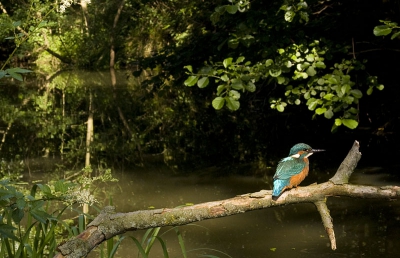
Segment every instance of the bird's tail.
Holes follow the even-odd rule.
[[[288,180],[276,179],[274,181],[274,185],[272,195],[272,200],[276,201],[277,200],[284,189],[288,184]]]

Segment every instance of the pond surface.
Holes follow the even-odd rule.
[[[184,239],[185,247],[189,257],[211,257],[206,255],[240,258],[255,257],[400,257],[400,202],[396,201],[341,198],[330,197],[327,203],[332,215],[337,242],[337,251],[332,251],[318,212],[313,204],[300,204],[255,211],[223,218],[203,221],[179,227]],[[115,174],[120,181],[114,186],[112,199],[118,213],[154,208],[170,208],[190,203],[199,203],[230,198],[234,196],[270,188],[263,178],[247,176],[214,177],[205,175],[173,176],[166,167],[142,168],[127,172]],[[400,180],[381,170],[357,170],[352,178],[353,182],[374,185],[400,185]],[[176,233],[170,227],[161,229],[161,237],[166,243],[170,257],[183,257]],[[139,257],[136,247],[131,239],[125,238],[118,252],[118,257]],[[148,257],[163,257],[161,246],[156,242]],[[128,232],[126,235],[133,236],[140,241],[145,231]],[[101,197],[104,206],[109,203],[108,194]],[[98,257],[98,250],[92,253],[90,257]],[[326,171],[322,174],[333,174]]]

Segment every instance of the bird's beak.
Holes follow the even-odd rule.
[[[323,149],[312,149],[311,152],[313,153],[318,152],[322,152],[326,150]]]

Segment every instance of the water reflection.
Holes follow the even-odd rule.
[[[250,212],[234,216],[198,222],[191,225],[179,227],[185,239],[186,249],[189,257],[197,257],[201,254],[240,258],[253,257],[397,257],[400,253],[400,203],[391,201],[342,198],[329,198],[328,204],[334,223],[338,249],[334,251],[330,250],[329,242],[319,216],[313,204],[300,204]],[[188,203],[198,203],[223,199],[242,194],[271,188],[260,178],[247,176],[209,177],[192,175],[186,176],[174,176],[164,167],[147,169],[144,168],[118,174],[120,181],[118,190],[113,193],[113,200],[118,212],[125,212],[150,208],[174,207]],[[183,257],[176,235],[169,227],[161,229],[171,257]],[[118,253],[119,257],[137,257],[137,250],[131,240],[125,239],[122,247]],[[161,248],[157,242],[154,249],[150,252],[150,257],[163,257]],[[141,240],[145,231],[126,233]],[[381,185],[375,176],[373,183]],[[104,206],[108,201],[104,194]],[[89,257],[97,257],[98,253],[94,253]],[[214,250],[228,254],[229,256],[224,255]],[[360,178],[361,173],[354,178]]]

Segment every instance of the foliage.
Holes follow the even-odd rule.
[[[340,62],[332,62],[334,55],[340,56],[340,50],[333,46],[333,41],[315,35],[310,39],[306,39],[301,27],[314,26],[308,16],[309,9],[307,3],[303,1],[289,1],[291,5],[285,4],[281,6],[279,10],[284,10],[284,20],[289,23],[288,27],[298,28],[299,32],[291,35],[293,41],[302,42],[297,44],[283,41],[272,41],[264,35],[274,27],[266,24],[277,23],[282,26],[285,22],[268,20],[258,24],[250,24],[244,21],[237,22],[236,30],[241,30],[246,36],[228,45],[228,48],[235,49],[242,45],[246,48],[250,47],[258,49],[257,42],[263,42],[263,45],[270,44],[269,49],[258,62],[252,64],[253,55],[248,62],[244,61],[250,59],[245,55],[236,57],[234,53],[228,54],[229,57],[220,62],[206,61],[204,66],[195,73],[191,65],[184,66],[188,71],[189,76],[183,83],[187,86],[197,85],[200,89],[206,87],[210,84],[210,78],[214,79],[213,85],[216,89],[215,97],[212,102],[212,106],[218,110],[225,106],[233,111],[239,110],[241,94],[248,92],[256,92],[258,85],[274,85],[285,89],[284,96],[277,94],[269,99],[271,108],[283,112],[288,104],[293,105],[305,104],[316,115],[323,115],[326,119],[336,118],[331,131],[335,131],[338,126],[343,125],[351,129],[357,128],[358,112],[357,106],[363,95],[361,87],[364,83],[368,90],[363,89],[369,96],[374,88],[382,90],[384,86],[377,83],[376,77],[369,76],[361,73],[365,68],[363,64],[355,59],[344,59]],[[221,13],[220,9],[225,7],[217,7],[211,18],[214,23],[218,21],[215,17]],[[232,42],[237,36],[232,34],[227,41]],[[278,32],[284,35],[293,32],[293,30]],[[353,81],[356,76],[360,82]],[[251,8],[242,11],[250,12]],[[232,15],[237,12],[227,12]],[[296,24],[294,17],[298,18]],[[243,41],[244,38],[252,40]]]
[[[386,36],[392,33],[393,33],[391,36],[391,40],[395,39],[395,38],[399,37],[400,33],[400,28],[396,22],[381,20],[379,21],[385,25],[379,25],[374,28],[373,32],[375,36]]]
[[[2,240],[0,251],[1,257],[44,257],[53,256],[57,242],[56,235],[57,227],[61,221],[60,217],[68,206],[61,207],[60,209],[50,210],[48,205],[51,203],[64,200],[67,192],[71,184],[63,180],[56,181],[52,187],[45,184],[37,184],[32,187],[31,191],[27,194],[19,190],[7,180],[2,180],[0,183],[0,210],[1,214],[0,229],[0,236]],[[37,194],[37,189],[40,189],[41,195]],[[54,208],[56,206],[49,206]]]
[[[86,167],[80,174],[76,183],[62,179],[53,182],[49,184],[38,183],[33,185],[30,192],[8,180],[4,180],[0,181],[0,236],[3,240],[0,247],[0,253],[1,257],[50,257],[55,255],[57,244],[64,238],[66,233],[69,237],[75,236],[84,231],[85,227],[85,216],[89,216],[89,214],[82,214],[78,210],[78,226],[74,226],[72,222],[60,218],[68,208],[72,208],[75,203],[80,205],[87,204],[93,205],[96,201],[94,197],[95,186],[95,182],[115,182],[116,180],[111,175],[111,171],[107,170],[95,177],[90,177],[91,169]]]

